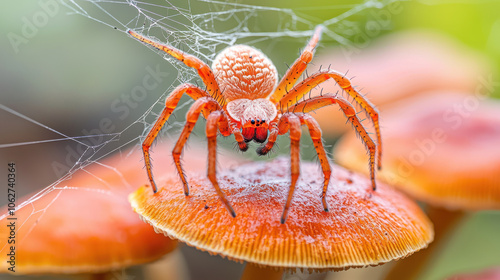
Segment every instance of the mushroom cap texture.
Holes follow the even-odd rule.
[[[383,156],[382,169],[376,177],[397,187],[418,199],[439,207],[468,210],[500,209],[500,150],[498,145],[500,141],[500,102],[477,95],[466,95],[440,91],[423,97],[417,97],[395,104],[391,109],[384,112],[382,126],[382,142],[385,148]],[[338,163],[350,169],[367,173],[366,164],[368,160],[363,148],[356,137],[351,134],[341,139],[335,148],[334,154]]]
[[[137,148],[118,153],[73,174],[71,178],[62,181],[30,203],[15,212],[16,222],[16,274],[52,274],[75,273],[95,273],[119,269],[156,260],[175,248],[177,242],[156,233],[152,227],[142,222],[130,206],[127,197],[137,186],[148,182],[142,163],[142,150]],[[172,145],[164,142],[154,146],[154,158],[159,173],[175,173],[171,158]],[[7,244],[9,234],[8,219],[0,219],[0,255],[0,272],[8,272],[9,264],[6,262],[11,244]],[[206,163],[199,160],[199,155],[206,152],[206,148],[192,144],[184,157],[187,171],[203,169]],[[225,157],[224,164],[230,164],[238,159]],[[2,207],[0,215],[7,213],[7,209]],[[26,199],[20,198],[16,204],[20,205]]]
[[[154,226],[157,231],[202,250],[238,261],[245,261],[264,266],[287,268],[303,268],[313,270],[337,269],[380,264],[404,257],[426,246],[433,238],[432,224],[417,205],[400,193],[383,184],[370,196],[371,184],[368,179],[333,165],[333,174],[327,196],[329,212],[323,211],[320,195],[322,188],[322,174],[317,164],[301,162],[301,175],[296,187],[286,224],[279,223],[289,188],[289,159],[279,158],[273,161],[249,163],[217,173],[221,189],[225,192],[237,215],[233,219],[220,201],[209,180],[203,175],[190,177],[191,192],[189,196],[183,195],[182,186],[174,178],[162,182],[160,190],[155,195],[148,187],[142,187],[128,197],[133,208],[148,223]]]

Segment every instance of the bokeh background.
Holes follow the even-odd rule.
[[[77,139],[89,145],[113,139],[108,146],[98,152],[100,157],[120,147],[139,147],[139,141],[127,141],[144,133],[144,123],[136,121],[152,107],[172,84],[178,83],[175,68],[156,54],[117,30],[83,16],[72,14],[63,4],[58,4],[57,12],[49,15],[45,23],[29,30],[31,36],[20,39],[11,34],[20,35],[46,1],[4,1],[0,14],[0,104],[4,106],[0,110],[0,158],[2,165],[13,160],[18,167],[17,190],[19,195],[25,195],[50,185],[75,166],[80,156],[95,153],[93,149],[87,150],[73,140],[47,142],[45,140],[94,135],[100,136]],[[401,32],[428,31],[449,43],[450,53],[458,49],[466,53],[467,64],[460,64],[469,70],[471,80],[482,78],[490,79],[496,86],[488,93],[494,98],[500,97],[499,77],[500,54],[500,1],[402,1],[397,13],[382,14],[370,9],[330,27],[330,31],[340,34],[352,43],[350,49],[328,36],[318,47],[317,54],[325,57],[340,50],[348,50],[350,59],[343,62],[343,67],[350,69],[349,61],[359,63],[355,57],[378,43],[383,36],[398,36]],[[472,271],[500,264],[500,214],[493,211],[487,211],[470,215],[450,238],[439,256],[426,271],[422,279],[440,279],[461,271]],[[313,23],[321,23],[343,13],[362,1],[345,0],[334,4],[330,1],[258,1],[238,1],[238,3],[289,9]],[[297,56],[299,48],[303,47],[308,37],[279,37],[253,41],[254,45],[263,50],[275,63],[281,74]],[[193,279],[204,279],[210,267],[218,267],[212,274],[216,280],[221,270],[237,277],[243,266],[187,248],[184,251]],[[155,70],[163,73],[158,78],[158,85],[147,92],[147,96],[135,100],[131,94],[134,87],[141,84],[144,77]],[[279,23],[284,19],[267,12],[254,19],[251,26],[253,33]],[[303,160],[315,160],[309,141],[304,140]],[[327,144],[330,148],[340,136],[336,131],[324,136]],[[384,67],[384,60],[392,67],[399,64],[388,53],[378,67]],[[277,154],[287,154],[287,141],[282,141]],[[164,133],[162,141],[175,140],[175,133]],[[208,4],[190,1],[193,11]],[[2,183],[6,177],[6,168],[0,168]],[[232,141],[224,141],[223,146],[232,150]],[[379,30],[371,30],[374,22],[382,25]],[[178,121],[182,120],[183,114],[182,109],[176,115]],[[203,129],[199,126],[197,136],[203,138]],[[152,124],[154,117],[149,116],[144,121]],[[0,279],[15,279],[11,276],[0,275]],[[324,62],[314,62],[313,70]],[[2,193],[0,205],[7,203]],[[153,108],[157,112],[161,111],[161,105]],[[456,55],[457,62],[465,58]],[[337,61],[330,62],[334,70]],[[464,70],[442,68],[446,71]],[[365,67],[377,70],[372,64]],[[128,127],[126,132],[114,137]],[[453,81],[447,81],[453,89]],[[213,9],[222,7],[208,5]],[[368,36],[359,37],[360,32]],[[163,1],[153,1],[160,5]],[[256,159],[253,154],[247,156]]]

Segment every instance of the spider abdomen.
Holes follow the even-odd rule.
[[[243,45],[237,45],[226,48],[218,54],[213,63],[212,70],[222,92],[226,99],[229,101],[242,98],[251,99],[265,98],[273,91],[277,84],[278,78],[276,69],[271,60],[258,50],[249,46]]]

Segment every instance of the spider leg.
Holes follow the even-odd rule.
[[[153,142],[156,138],[159,132],[164,125],[175,108],[176,108],[179,101],[183,95],[185,93],[195,100],[196,100],[202,97],[208,97],[207,93],[195,86],[190,84],[182,84],[175,89],[168,97],[166,100],[165,107],[160,115],[147,135],[142,144],[142,149],[148,177],[151,184],[152,188],[155,193],[157,192],[157,187],[153,179],[150,155],[149,151]]]
[[[288,131],[290,132],[291,148],[291,182],[289,191],[282,215],[281,219],[281,223],[284,224],[287,218],[291,202],[295,188],[297,182],[300,174],[300,149],[301,127],[300,119],[296,115],[292,114],[284,114],[281,118],[278,125],[279,131],[280,134],[284,134]]]
[[[140,41],[161,50],[175,58],[183,63],[187,66],[196,69],[199,75],[206,87],[208,94],[218,101],[222,108],[226,102],[225,98],[221,93],[217,82],[216,81],[213,73],[209,66],[197,57],[187,54],[171,46],[156,42],[149,39],[131,30],[129,30],[126,32]]]
[[[369,153],[369,160],[370,176],[372,184],[372,190],[375,191],[376,189],[375,172],[375,156],[377,147],[375,143],[371,138],[361,123],[352,104],[343,98],[338,96],[329,95],[320,96],[314,97],[306,101],[298,103],[290,108],[295,111],[299,111],[305,113],[313,111],[319,108],[333,104],[338,104],[342,110],[345,115],[354,127],[357,133],[361,138],[367,149]]]
[[[287,71],[279,83],[276,89],[270,97],[269,95],[269,100],[273,103],[277,102],[288,92],[286,91],[293,87],[297,80],[305,70],[308,64],[313,58],[315,48],[317,44],[320,39],[323,28],[323,25],[318,25],[315,30],[314,34],[303,51],[300,56]]]
[[[186,118],[186,123],[172,152],[173,159],[184,187],[185,196],[189,195],[189,189],[185,174],[182,168],[180,160],[183,148],[189,137],[195,125],[202,110],[208,112],[221,109],[218,103],[210,97],[204,97],[197,100],[191,107],[187,113]]]
[[[324,147],[322,140],[322,132],[319,125],[315,119],[311,115],[307,114],[298,114],[302,124],[307,125],[309,130],[310,136],[312,140],[320,162],[324,177],[323,188],[321,195],[324,211],[328,212],[328,207],[326,199],[326,195],[331,175],[331,168]]]
[[[225,194],[221,190],[216,178],[216,160],[217,152],[216,154],[217,136],[217,127],[222,128],[222,133],[229,132],[228,127],[228,122],[227,118],[222,111],[214,111],[208,115],[206,126],[206,134],[208,142],[208,167],[207,176],[211,182],[215,189],[219,197],[224,204],[226,208],[233,217],[235,217],[236,213],[230,204]]]
[[[278,109],[283,108],[291,111],[294,104],[312,89],[316,86],[331,78],[335,80],[339,86],[349,94],[365,111],[369,116],[375,128],[378,149],[377,150],[377,168],[381,170],[382,144],[379,121],[379,115],[378,111],[372,103],[352,87],[350,80],[343,75],[333,70],[328,70],[316,73],[303,81],[290,90],[276,105]]]

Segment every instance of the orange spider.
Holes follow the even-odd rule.
[[[314,50],[320,38],[323,27],[318,25],[313,36],[300,56],[288,70],[279,83],[276,68],[262,52],[246,45],[236,45],[227,48],[217,55],[211,68],[202,61],[173,47],[152,41],[131,30],[126,31],[131,35],[141,41],[163,51],[182,62],[187,66],[196,69],[206,88],[205,90],[191,84],[181,84],[167,97],[165,107],[142,144],[147,173],[154,192],[158,191],[152,175],[149,151],[152,143],[178,103],[184,93],[196,100],[187,113],[187,122],[172,152],[174,161],[184,188],[185,195],[189,195],[189,187],[180,160],[183,148],[201,112],[207,120],[206,127],[206,135],[208,139],[208,177],[224,205],[233,217],[237,215],[219,186],[216,177],[216,139],[218,130],[224,136],[234,135],[240,150],[245,152],[248,148],[247,142],[254,140],[259,143],[268,142],[257,149],[258,155],[265,155],[271,150],[278,136],[290,132],[291,148],[291,179],[290,188],[281,219],[281,223],[285,222],[299,175],[299,143],[301,135],[301,125],[307,125],[317,153],[324,176],[323,189],[321,195],[324,210],[328,211],[326,196],[331,173],[330,165],[323,146],[321,129],[315,119],[307,113],[327,105],[338,104],[361,137],[370,154],[369,165],[373,191],[377,188],[374,177],[375,169],[375,154],[378,150],[378,169],[380,169],[381,141],[378,112],[371,103],[353,88],[348,78],[336,71],[324,70],[311,75],[295,86],[296,82],[313,58]],[[323,95],[301,100],[302,97],[314,87],[330,78],[334,79],[339,86],[352,97],[368,114],[375,127],[377,143],[372,140],[358,118],[354,107],[345,99],[336,95]]]

